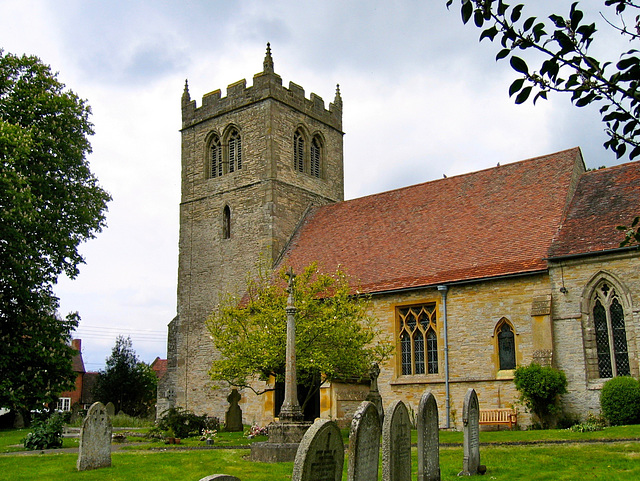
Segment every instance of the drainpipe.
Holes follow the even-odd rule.
[[[450,415],[451,411],[450,398],[449,373],[449,360],[448,356],[449,352],[448,340],[447,299],[448,286],[444,285],[440,285],[436,287],[442,296],[443,314],[444,342],[444,352],[445,374],[445,391],[446,393],[445,398],[446,420],[446,429],[450,429]]]

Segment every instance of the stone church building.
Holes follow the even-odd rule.
[[[615,226],[629,223],[640,211],[640,162],[587,172],[578,148],[351,200],[344,201],[342,102],[339,88],[328,108],[320,97],[291,82],[287,89],[275,71],[269,46],[262,69],[248,88],[245,79],[228,86],[225,97],[217,90],[205,95],[199,107],[185,88],[182,98],[182,169],[177,317],[169,324],[168,371],[159,388],[159,412],[173,405],[223,418],[229,388],[213,389],[207,371],[215,354],[205,323],[222,292],[241,293],[247,277],[262,255],[277,267],[286,263],[297,271],[314,261],[329,273],[339,265],[352,277],[359,291],[371,294],[373,312],[395,344],[395,354],[381,368],[378,384],[385,405],[401,398],[415,409],[424,390],[431,389],[438,400],[442,426],[461,427],[463,395],[470,386],[476,389],[482,408],[512,407],[517,397],[513,382],[514,367],[534,361],[562,369],[567,374],[569,393],[564,397],[566,411],[581,417],[599,410],[599,392],[605,380],[617,375],[640,375],[640,252],[637,247],[619,248],[622,236]],[[366,384],[323,385],[312,415],[346,422],[369,388]],[[241,402],[245,422],[269,423],[278,412],[277,390],[258,397],[245,389]]]

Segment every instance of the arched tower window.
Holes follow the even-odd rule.
[[[322,143],[319,137],[315,136],[312,141],[311,145],[310,154],[310,174],[315,177],[320,177],[321,168],[322,150]]]
[[[438,346],[436,330],[436,317],[435,304],[429,304],[398,309],[400,335],[401,375],[426,374],[438,374]]]
[[[514,329],[504,317],[498,324],[496,328],[499,370],[512,370],[516,368],[516,361],[515,338]]]
[[[210,162],[209,171],[210,177],[217,177],[223,175],[222,148],[221,144],[220,139],[216,134],[211,139],[209,152],[210,158]]]
[[[229,158],[228,160],[229,164],[229,172],[233,172],[242,168],[242,152],[241,137],[237,129],[234,128],[230,131],[228,144]]]
[[[299,128],[294,134],[293,144],[294,150],[294,169],[299,172],[304,172],[304,160],[305,144],[304,135]]]
[[[223,239],[230,239],[231,235],[231,215],[229,206],[226,204],[223,210],[222,227],[222,235]]]
[[[630,375],[630,367],[623,307],[617,291],[606,281],[598,285],[594,292],[591,313],[594,325],[599,374],[601,378]]]

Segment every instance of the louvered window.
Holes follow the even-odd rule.
[[[322,152],[321,143],[318,137],[314,137],[311,146],[311,150],[310,154],[311,159],[310,166],[310,174],[315,177],[320,177],[321,157]]]
[[[210,146],[210,177],[215,177],[222,176],[223,174],[222,149],[219,137],[218,136],[214,136],[211,141]]]
[[[624,317],[624,311],[619,298],[614,288],[604,281],[596,290],[594,298],[592,312],[595,329],[599,376],[603,378],[618,376],[630,375],[630,367],[627,344],[626,331]]]
[[[299,130],[294,133],[294,167],[296,171],[300,172],[304,172],[304,153],[305,145],[304,138],[301,132]]]
[[[231,236],[231,215],[229,206],[228,205],[223,208],[222,232],[223,239],[229,239]]]
[[[428,304],[419,306],[398,309],[400,336],[401,362],[401,375],[426,374],[438,374],[438,348],[435,304]]]
[[[241,137],[239,133],[236,129],[233,129],[229,137],[229,172],[233,172],[242,168],[242,152]]]

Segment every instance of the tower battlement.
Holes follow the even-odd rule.
[[[186,129],[198,123],[234,110],[269,99],[273,99],[283,103],[337,130],[342,132],[342,101],[338,85],[335,97],[326,110],[323,98],[313,93],[306,99],[304,88],[290,81],[288,89],[283,86],[281,77],[274,72],[269,43],[267,45],[267,51],[264,63],[264,70],[253,77],[253,85],[248,87],[245,78],[227,86],[227,96],[222,97],[220,89],[205,94],[202,99],[202,105],[198,107],[195,100],[192,100],[186,82],[182,100],[182,128]]]

